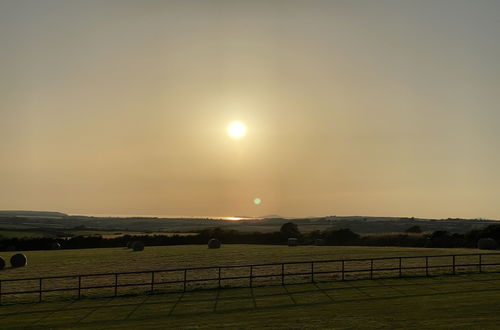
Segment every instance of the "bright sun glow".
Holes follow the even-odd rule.
[[[228,134],[231,138],[238,139],[242,138],[246,133],[246,127],[242,122],[238,121],[233,121],[228,125],[227,130]]]

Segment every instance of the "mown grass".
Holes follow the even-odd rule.
[[[146,247],[144,251],[134,252],[125,248],[110,248],[42,251],[24,251],[28,258],[28,267],[13,269],[8,267],[0,272],[0,279],[40,276],[48,276],[90,273],[121,272],[192,267],[205,266],[229,265],[316,260],[402,256],[431,255],[473,253],[484,253],[484,250],[470,249],[457,249],[382,247],[336,246],[306,246],[290,247],[279,245],[231,245],[227,244],[218,249],[209,249],[203,245],[166,246],[152,247]],[[0,252],[0,256],[8,261],[15,252]]]
[[[16,305],[0,307],[0,320],[3,329],[36,329],[40,328],[61,329],[122,329],[126,328],[155,329],[325,329],[497,329],[500,318],[498,311],[500,307],[500,276],[496,274],[473,274],[441,277],[365,280],[255,288],[200,291],[193,292],[82,300],[35,304]]]
[[[447,249],[348,247],[314,246],[301,246],[297,247],[250,245],[224,245],[221,249],[213,250],[200,246],[147,247],[145,251],[135,252],[124,248],[45,251],[36,251],[26,252],[29,260],[29,266],[17,269],[9,268],[0,272],[2,283],[2,303],[34,302],[39,299],[38,291],[41,286],[45,290],[58,290],[41,294],[44,301],[73,299],[77,296],[90,297],[135,294],[143,294],[148,291],[157,292],[168,292],[184,290],[183,278],[187,278],[186,290],[211,289],[219,285],[223,287],[246,287],[250,285],[250,267],[191,270],[184,275],[184,271],[131,274],[116,276],[112,274],[92,277],[74,277],[52,279],[21,281],[4,281],[10,279],[67,275],[125,272],[226,265],[259,264],[263,263],[304,261],[305,263],[282,266],[278,265],[252,267],[252,286],[264,286],[310,282],[323,282],[354,279],[381,278],[404,276],[419,276],[443,274],[449,274],[452,270],[450,257],[436,257],[428,260],[429,266],[446,266],[441,268],[431,268],[428,274],[423,268],[415,269],[411,267],[425,267],[425,258],[401,259],[402,272],[398,272],[399,262],[398,258],[387,260],[363,261],[346,261],[344,267],[341,262],[315,263],[314,267],[306,261],[340,259],[475,253],[480,251],[465,249]],[[456,257],[456,265],[472,264],[469,266],[455,266],[456,273],[477,272],[478,257]],[[500,256],[483,257],[483,262],[491,262],[500,263]],[[500,266],[487,266],[482,271],[500,271]],[[17,294],[21,291],[34,291],[29,294]],[[108,286],[105,288],[91,289],[94,286]],[[310,276],[312,266],[317,274]],[[4,254],[7,259],[13,252]],[[374,272],[367,271],[373,266]],[[115,282],[120,286],[115,290]],[[178,283],[165,283],[178,280]]]

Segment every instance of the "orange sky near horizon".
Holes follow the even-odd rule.
[[[500,168],[499,137],[500,35],[500,2],[487,0],[361,1],[224,1],[72,1],[54,0],[0,1],[0,209],[52,210],[75,214],[104,214],[258,216],[273,214],[293,216],[352,215],[487,218],[499,218]],[[245,136],[235,140],[227,135],[227,125],[238,119],[247,129]]]

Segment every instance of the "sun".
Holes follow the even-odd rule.
[[[246,127],[242,122],[238,121],[234,121],[229,124],[227,128],[227,132],[230,137],[234,139],[239,139],[245,136],[246,134]]]

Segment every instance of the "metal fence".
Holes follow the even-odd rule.
[[[483,254],[470,254],[386,257],[374,258],[321,260],[239,265],[214,266],[173,269],[110,273],[85,274],[0,280],[0,303],[12,303],[67,298],[78,298],[96,296],[114,296],[130,294],[165,292],[183,292],[188,290],[233,287],[246,287],[293,284],[358,279],[393,278],[408,276],[426,276],[478,272],[500,272],[500,253],[485,253]]]

